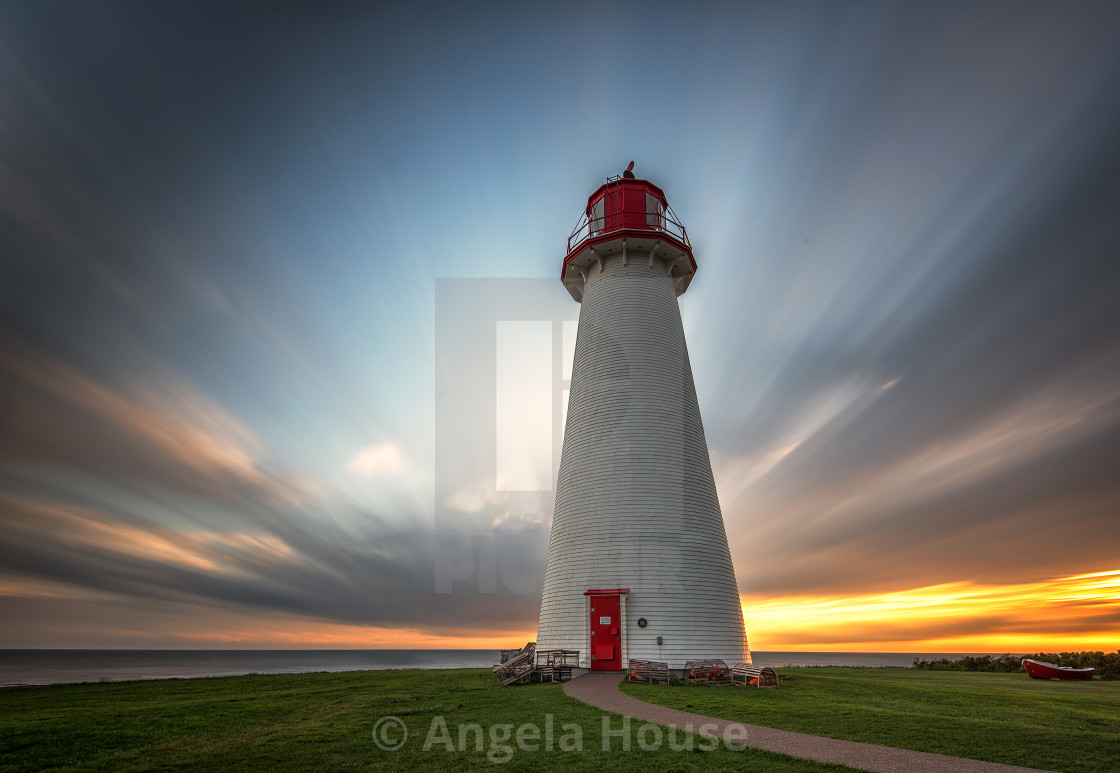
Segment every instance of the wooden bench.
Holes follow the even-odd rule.
[[[780,680],[775,671],[768,667],[759,667],[744,663],[739,663],[731,669],[731,680],[734,685],[740,683],[746,686],[752,686],[774,688],[779,686]]]
[[[632,682],[662,683],[669,684],[668,663],[646,660],[630,659],[628,668],[627,681]]]
[[[686,661],[684,669],[683,680],[687,682],[699,684],[715,684],[728,682],[730,677],[729,670],[725,662],[718,659],[710,659],[706,660]]]

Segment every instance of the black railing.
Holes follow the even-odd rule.
[[[691,246],[684,227],[678,220],[671,208],[667,207],[658,211],[627,209],[616,210],[593,218],[586,214],[580,219],[568,240],[568,254],[591,238],[621,230],[647,230],[653,233],[662,233],[680,242],[691,251]]]

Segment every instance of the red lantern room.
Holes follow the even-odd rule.
[[[647,180],[634,177],[632,161],[622,177],[613,176],[591,194],[584,212],[568,241],[568,251],[563,264],[561,279],[575,300],[582,301],[584,286],[590,271],[601,271],[606,258],[620,255],[623,261],[644,260],[651,269],[661,270],[675,280],[676,295],[681,295],[685,292],[697,268],[686,232],[669,206],[664,190]]]

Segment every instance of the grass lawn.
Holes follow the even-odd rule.
[[[416,670],[261,676],[27,687],[0,690],[0,771],[64,770],[83,771],[173,770],[270,771],[422,770],[467,771],[499,767],[504,770],[671,771],[739,770],[811,773],[848,770],[754,750],[700,749],[712,745],[710,739],[694,738],[691,750],[672,750],[666,736],[656,745],[655,727],[631,721],[630,751],[624,751],[622,737],[613,738],[609,752],[602,749],[602,712],[565,696],[560,685],[530,685],[499,689],[487,670],[422,671]],[[373,738],[375,722],[387,714],[403,720],[410,734],[401,749],[392,752],[379,749]],[[498,723],[496,742],[486,732],[479,752],[473,730],[464,731],[464,751],[459,751],[458,726],[475,723],[487,730]],[[422,748],[437,715],[445,718],[449,743],[435,743],[427,753]],[[524,731],[522,746],[540,745],[541,751],[519,750],[515,735],[504,735],[525,723],[535,726],[542,736],[534,741],[532,728]],[[552,715],[553,751],[544,751],[547,716]],[[564,725],[578,725],[582,751],[560,750],[576,745],[576,731]],[[624,727],[621,717],[607,714],[615,731]],[[398,740],[397,728],[389,728],[384,738]],[[639,741],[657,749],[642,750]]]
[[[759,725],[876,744],[1059,771],[1120,772],[1120,681],[1062,682],[1035,680],[1021,674],[942,672],[890,669],[803,668],[778,670],[783,682],[778,690],[684,685],[663,686],[623,684],[622,691],[643,700],[697,713]]]

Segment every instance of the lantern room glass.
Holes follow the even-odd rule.
[[[659,230],[663,230],[663,219],[664,209],[661,200],[656,196],[646,191],[645,197],[646,225]]]
[[[592,235],[600,233],[604,230],[605,224],[605,196],[595,201],[590,210],[590,227],[589,231]]]

